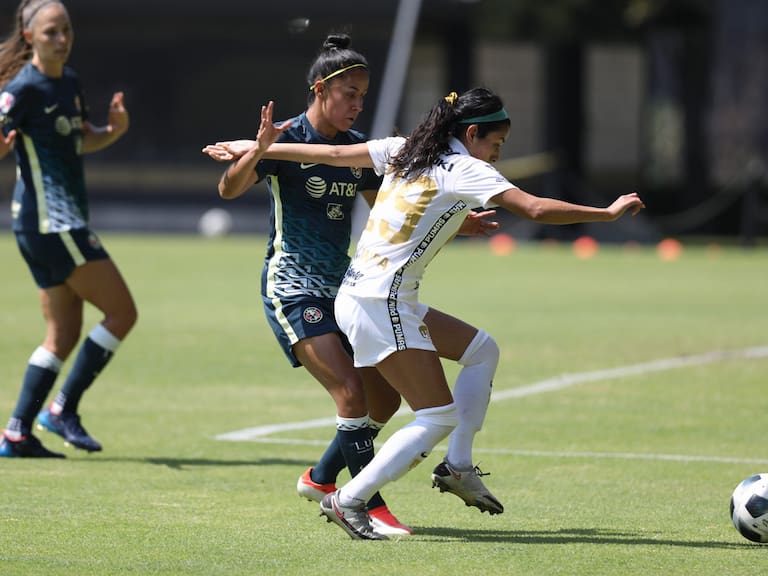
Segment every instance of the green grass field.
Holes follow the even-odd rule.
[[[64,461],[0,460],[0,575],[219,575],[404,574],[744,575],[764,568],[768,547],[751,544],[735,531],[727,514],[731,491],[746,475],[768,471],[765,437],[768,251],[687,247],[679,260],[665,263],[649,248],[604,247],[592,260],[575,259],[568,246],[520,245],[511,256],[493,256],[483,242],[458,243],[445,248],[430,269],[422,289],[423,301],[487,329],[503,351],[486,425],[476,439],[475,457],[491,475],[484,481],[507,508],[503,515],[489,517],[430,487],[429,474],[444,452],[442,445],[422,465],[383,491],[393,513],[417,531],[411,538],[387,542],[356,542],[318,516],[318,505],[298,499],[294,489],[297,476],[316,460],[333,434],[332,426],[290,430],[240,442],[216,440],[217,435],[271,424],[298,423],[334,416],[331,398],[303,371],[289,368],[268,329],[261,308],[258,286],[265,239],[104,235],[105,243],[130,283],[141,313],[138,325],[81,405],[85,425],[106,449],[94,456],[72,450],[50,434],[39,433],[48,447],[68,453]],[[0,347],[0,427],[12,412],[26,360],[44,334],[35,288],[8,232],[0,236],[0,258],[3,263]],[[390,432],[409,420],[399,415],[388,428]],[[99,317],[89,309],[86,332]],[[746,358],[742,351],[754,348],[761,352]],[[562,384],[544,392],[542,382]],[[617,369],[638,366],[632,374]]]

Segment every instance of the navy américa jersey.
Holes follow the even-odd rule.
[[[371,169],[352,168],[262,159],[255,167],[260,180],[267,178],[271,206],[270,221],[271,229],[262,277],[262,294],[269,298],[311,297],[334,298],[350,260],[349,251],[353,208],[357,192],[378,189],[382,179]],[[333,144],[353,144],[367,141],[365,136],[358,131],[339,132],[335,138],[329,139],[317,132],[303,113],[292,119],[292,126],[280,135],[278,142]]]
[[[17,179],[12,202],[13,229],[17,231],[51,233],[86,227],[88,220],[88,211],[82,155],[83,124],[88,116],[77,73],[65,66],[62,78],[52,78],[44,75],[29,62],[7,84],[0,95],[0,117],[4,134],[16,129],[15,151],[17,164]]]

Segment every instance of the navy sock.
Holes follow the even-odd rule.
[[[346,462],[339,443],[338,433],[331,442],[325,452],[316,465],[312,468],[311,479],[320,484],[328,484],[335,483],[339,474],[346,466]],[[369,426],[372,441],[379,435],[380,427]]]
[[[373,430],[367,426],[363,428],[352,430],[337,430],[337,439],[340,449],[343,453],[351,476],[355,476],[374,458]],[[386,503],[378,492],[371,497],[367,504],[368,509],[378,508]]]
[[[367,427],[353,430],[338,430],[336,435],[317,464],[312,468],[311,479],[315,482],[321,484],[328,484],[335,483],[339,474],[345,467],[349,468],[350,474],[353,478],[373,458],[374,452],[373,439],[380,433],[378,428]],[[367,505],[370,510],[386,504],[378,492],[369,501]],[[342,445],[346,446],[346,451],[342,451]],[[349,454],[349,461],[345,458]]]
[[[343,430],[339,429],[336,436],[340,449],[344,456],[349,472],[352,477],[356,476],[362,468],[372,460],[374,453],[374,448],[370,429],[366,426],[361,428],[349,430]]]
[[[57,371],[35,365],[29,363],[24,376],[21,391],[11,419],[16,421],[14,428],[18,426],[21,434],[26,436],[30,433],[34,419],[41,409],[46,398],[50,392],[58,375]]]
[[[91,385],[95,379],[113,356],[113,352],[99,345],[88,336],[81,346],[73,366],[58,396],[57,401],[64,400],[62,410],[67,412],[76,413],[83,394]]]
[[[313,468],[311,475],[313,481],[322,484],[328,484],[335,483],[339,473],[346,467],[346,462],[340,447],[339,446],[338,432],[318,462]]]

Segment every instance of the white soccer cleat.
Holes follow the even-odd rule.
[[[337,491],[325,496],[320,503],[321,515],[326,516],[328,522],[333,522],[339,526],[353,539],[384,540],[388,540],[387,536],[377,532],[372,528],[369,515],[364,505],[357,507],[346,507],[340,505],[338,496],[339,492]]]
[[[449,492],[461,498],[467,506],[475,506],[482,512],[487,512],[491,515],[503,513],[504,507],[489,491],[484,485],[479,476],[489,475],[483,472],[476,466],[466,470],[458,470],[453,467],[445,460],[435,468],[432,474],[432,486],[439,488],[440,492]]]

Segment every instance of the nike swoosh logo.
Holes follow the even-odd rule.
[[[301,163],[300,166],[301,169],[307,169],[318,165],[318,163]]]
[[[51,113],[58,108],[59,104],[57,103],[53,105],[48,107],[44,107],[44,112],[45,114],[49,114]]]

